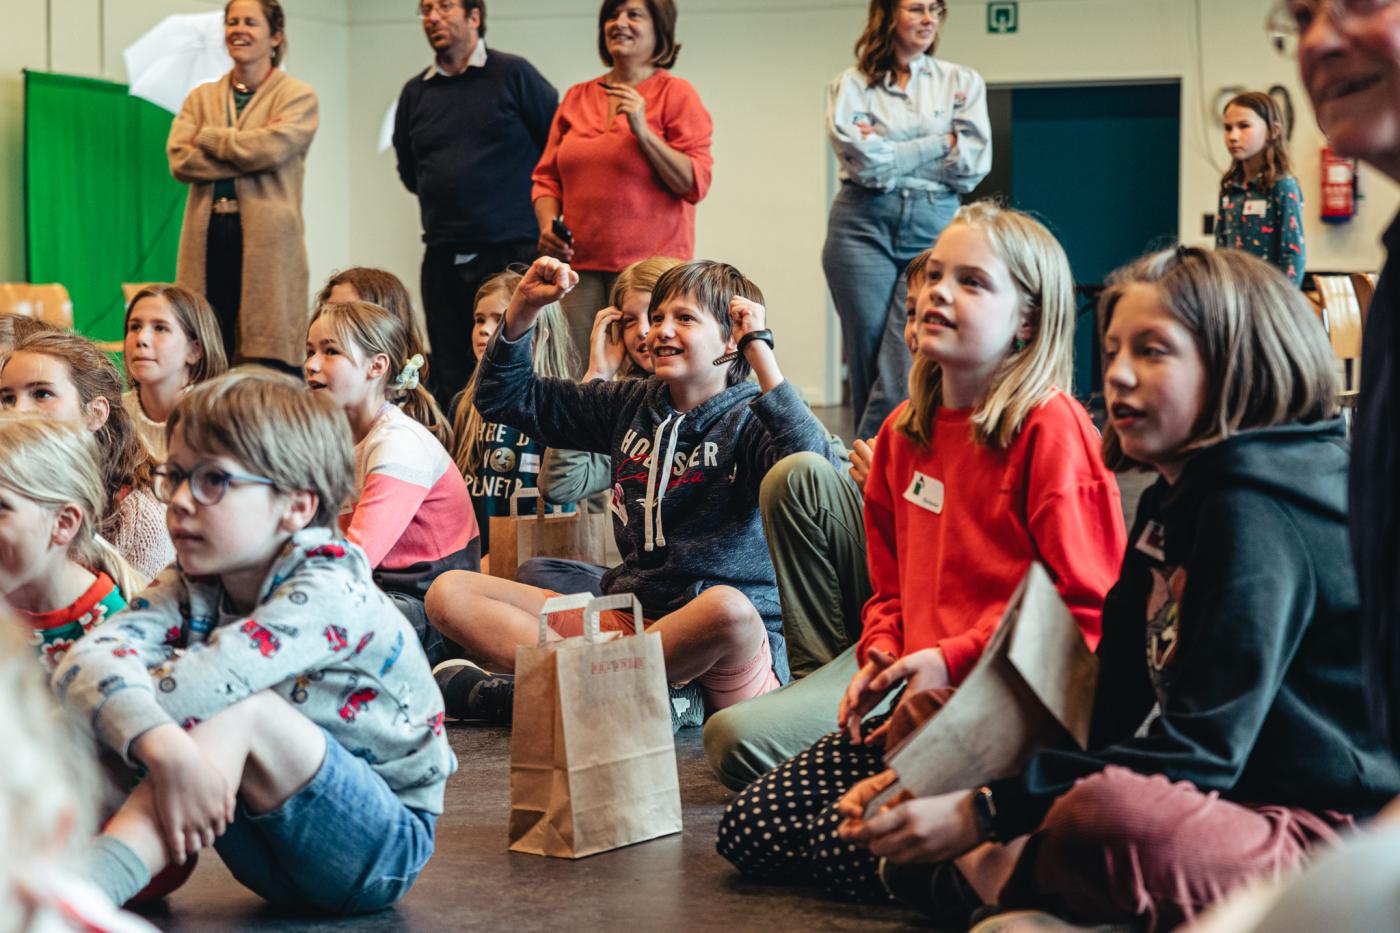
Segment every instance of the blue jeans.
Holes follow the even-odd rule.
[[[564,594],[587,592],[601,596],[601,579],[607,568],[579,561],[555,558],[538,557],[529,559],[519,565],[515,578],[516,582]]]
[[[259,815],[249,814],[240,800],[234,821],[214,845],[228,869],[240,883],[275,905],[332,914],[364,913],[388,908],[409,891],[434,851],[436,815],[406,807],[364,760],[352,755],[327,733],[326,757],[311,782],[273,811]]]
[[[888,414],[907,397],[911,355],[903,339],[906,286],[904,271],[910,260],[932,245],[961,204],[957,194],[901,189],[885,193],[844,182],[832,204],[822,260],[823,267],[841,325],[849,379],[855,437],[863,439],[874,437]]]

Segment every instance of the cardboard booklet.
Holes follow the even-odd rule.
[[[1099,659],[1090,652],[1077,625],[1042,565],[1033,562],[1008,604],[997,629],[980,660],[943,707],[885,756],[887,764],[896,772],[897,780],[867,805],[867,815],[872,815],[906,789],[915,796],[929,796],[971,788],[1018,773],[1035,750],[1070,737],[1082,747],[1087,743]]]

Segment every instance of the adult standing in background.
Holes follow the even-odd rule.
[[[536,228],[530,204],[531,172],[543,149],[558,100],[557,90],[524,58],[486,47],[486,5],[484,0],[423,0],[418,10],[427,39],[435,54],[435,64],[407,81],[398,100],[393,138],[400,178],[409,191],[418,196],[425,248],[421,269],[421,291],[432,358],[431,388],[445,409],[455,393],[464,387],[476,363],[472,347],[472,312],[476,291],[484,280],[513,263],[531,263],[535,257]]]
[[[709,190],[713,160],[710,152],[713,121],[692,85],[670,73],[681,47],[675,40],[676,9],[673,0],[603,0],[598,19],[598,51],[609,72],[569,88],[555,117],[546,148],[534,172],[533,198],[540,253],[569,262],[581,277],[578,285],[562,302],[580,360],[589,359],[589,339],[597,311],[604,307],[620,270],[652,255],[688,260],[694,258],[695,206]]]
[[[828,133],[840,165],[841,187],[832,205],[822,263],[842,328],[856,438],[874,438],[887,415],[907,397],[910,357],[904,342],[905,267],[912,258],[932,244],[960,206],[960,194],[971,192],[990,170],[992,153],[984,81],[975,70],[931,57],[948,12],[944,0],[871,0],[865,29],[855,45],[856,65],[840,73],[829,88]]]
[[[225,43],[235,65],[228,75],[191,91],[172,125],[167,150],[173,177],[190,186],[182,232],[177,269],[177,283],[206,296],[218,316],[228,359],[261,363],[299,375],[308,320],[309,277],[302,213],[304,161],[318,125],[318,103],[313,88],[279,69],[287,48],[284,12],[278,0],[232,0],[225,7]]]

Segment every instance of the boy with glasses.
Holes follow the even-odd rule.
[[[237,880],[274,904],[331,913],[367,912],[390,906],[409,890],[432,854],[445,783],[457,764],[442,732],[442,701],[410,625],[376,586],[364,553],[332,531],[354,474],[345,416],[327,400],[278,375],[240,371],[190,389],[168,420],[169,461],[155,473],[155,493],[168,504],[168,525],[179,560],[121,613],[77,643],[53,677],[56,690],[106,747],[147,774],[88,852],[89,877],[120,905],[166,866],[212,845]]]

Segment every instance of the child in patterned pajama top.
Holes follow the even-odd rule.
[[[88,852],[89,877],[119,904],[167,865],[212,845],[238,880],[268,901],[331,913],[354,913],[385,908],[407,893],[431,855],[446,782],[457,765],[442,732],[442,701],[410,625],[376,586],[363,550],[331,533],[354,473],[346,418],[332,402],[277,374],[234,373],[199,385],[183,398],[168,421],[169,460],[156,474],[155,490],[165,502],[179,560],[129,605],[74,646],[53,676],[64,703],[85,718],[101,743],[148,773]]]

